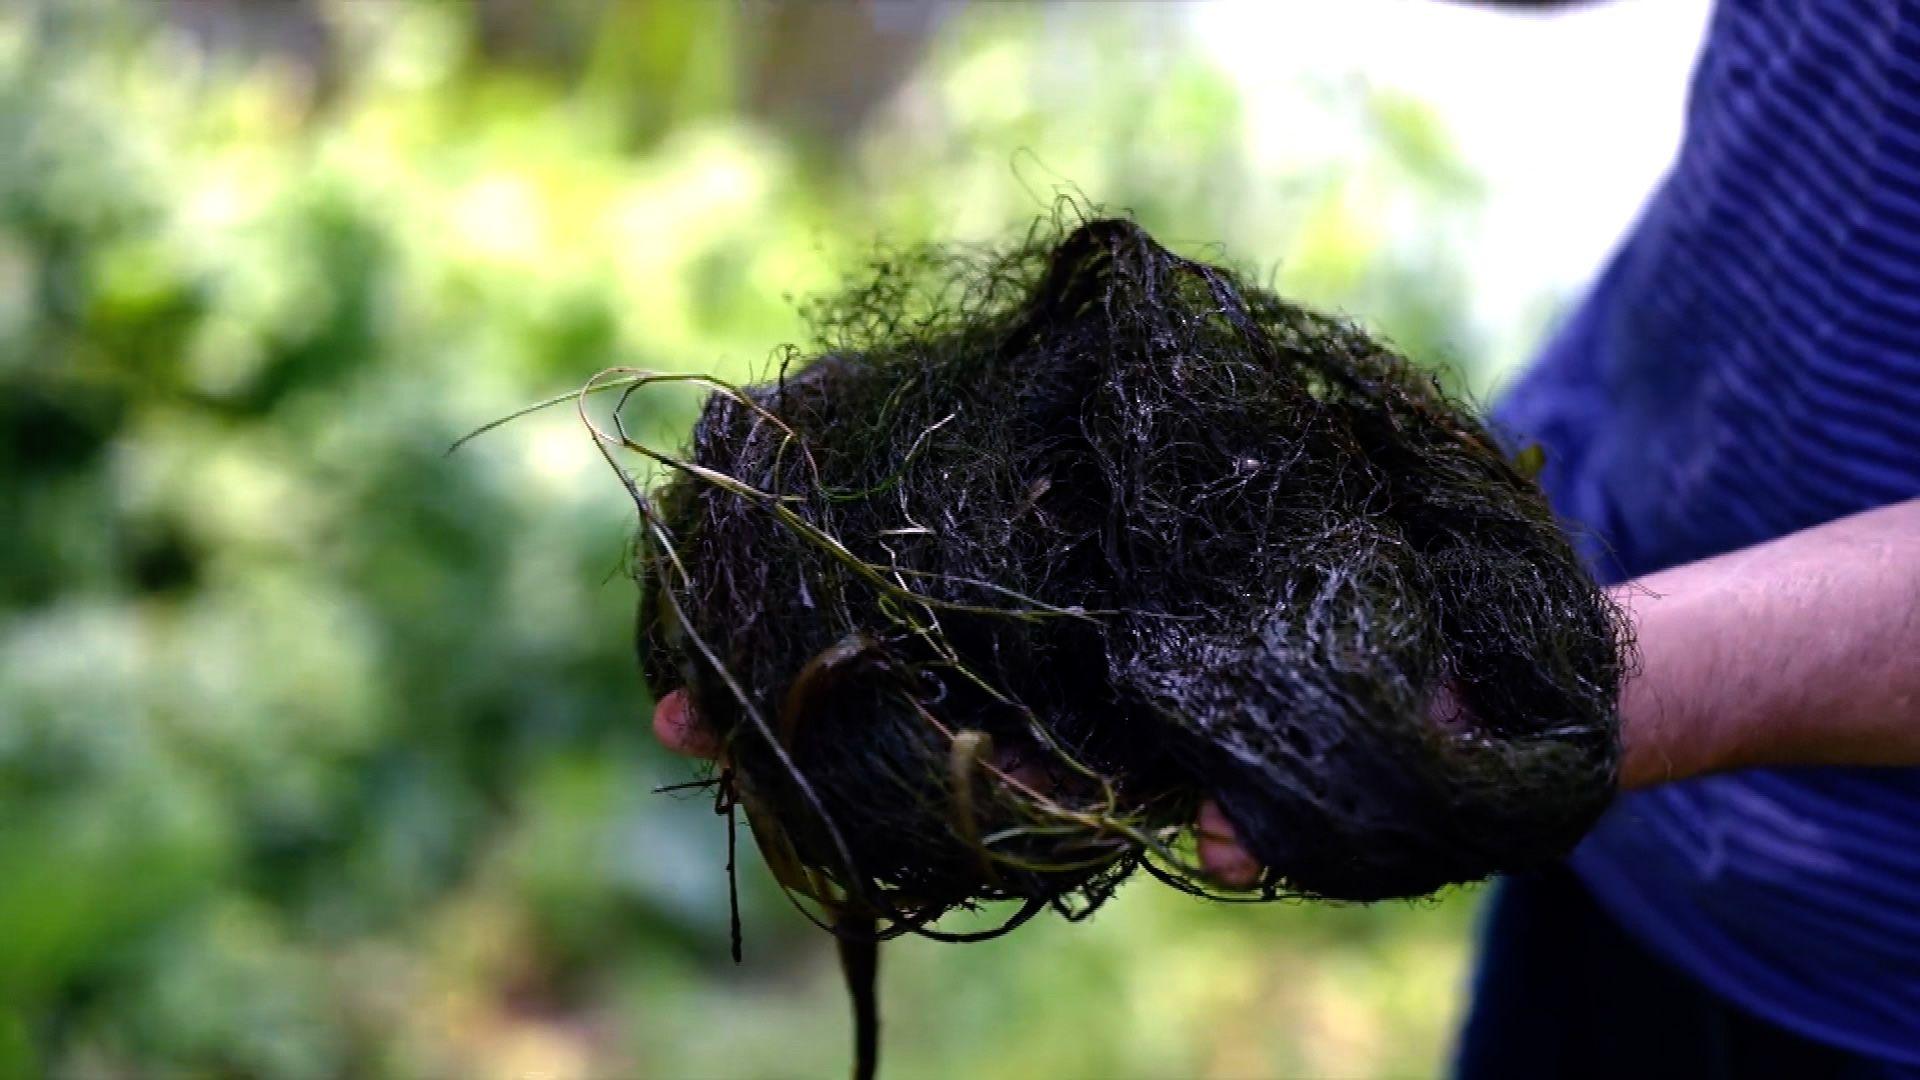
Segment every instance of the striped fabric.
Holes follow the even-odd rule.
[[[1720,0],[1694,77],[1684,146],[1672,171],[1581,308],[1504,402],[1498,419],[1509,433],[1548,448],[1547,489],[1604,577],[1620,579],[1740,547],[1879,505],[1920,496],[1920,0]],[[1748,771],[1669,786],[1625,798],[1575,856],[1574,866],[1607,909],[1650,947],[1724,996],[1785,1027],[1855,1052],[1920,1066],[1920,769]]]

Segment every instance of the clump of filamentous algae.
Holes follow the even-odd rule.
[[[743,803],[760,847],[783,886],[822,905],[843,939],[860,1013],[861,1069],[871,1070],[873,943],[904,932],[949,939],[934,923],[944,912],[1004,899],[1019,905],[1001,931],[1047,907],[1079,919],[1134,871],[1201,893],[1190,844],[1197,806],[1214,798],[1264,869],[1252,896],[1368,901],[1414,895],[1559,858],[1589,827],[1613,793],[1619,745],[1615,705],[1627,647],[1619,614],[1582,568],[1533,482],[1507,460],[1470,410],[1351,323],[1301,309],[1229,270],[1174,255],[1128,220],[1040,225],[1013,250],[989,256],[923,251],[884,262],[858,287],[813,308],[820,344],[762,386],[715,386],[685,456],[668,456],[596,427],[603,449],[634,449],[668,466],[672,479],[650,496],[628,480],[645,522],[637,563],[644,662],[655,694],[682,688],[725,750],[721,800]],[[597,385],[635,387],[665,376],[616,371]]]

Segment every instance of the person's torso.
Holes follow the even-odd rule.
[[[1510,436],[1539,441],[1549,453],[1544,482],[1600,574],[1618,580],[1748,545],[1865,509],[1920,496],[1920,0],[1721,0],[1696,72],[1684,147],[1676,165],[1592,294],[1498,412]],[[1920,1065],[1920,770],[1741,771],[1626,797],[1576,855],[1575,867],[1611,912],[1658,951],[1722,993],[1784,1025],[1859,1051]]]

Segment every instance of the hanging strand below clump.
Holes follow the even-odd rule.
[[[870,915],[855,914],[849,910],[841,913],[833,922],[841,968],[852,1005],[854,1045],[852,1080],[873,1080],[877,1073],[879,1046],[879,1019],[877,993],[879,943],[877,921]]]

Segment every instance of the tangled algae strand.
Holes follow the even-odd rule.
[[[925,250],[878,265],[870,280],[812,308],[820,343],[761,386],[715,386],[683,457],[662,454],[600,431],[603,449],[634,448],[669,466],[669,481],[650,494],[627,480],[645,520],[637,561],[643,665],[656,695],[680,688],[725,748],[724,798],[738,798],[779,881],[880,938],[908,932],[947,938],[933,923],[953,909],[1017,900],[1016,922],[1046,907],[1080,918],[1136,869],[1188,891],[1208,891],[1190,856],[1197,807],[1214,798],[1263,869],[1251,896],[1356,901],[1407,897],[1560,858],[1592,824],[1614,792],[1618,751],[1616,704],[1627,648],[1621,615],[1583,569],[1535,485],[1506,458],[1474,413],[1354,324],[1297,307],[1230,270],[1174,255],[1129,220],[1042,224],[1011,250],[987,256]]]

